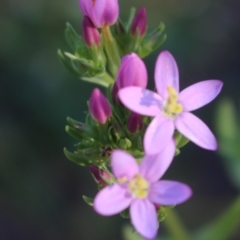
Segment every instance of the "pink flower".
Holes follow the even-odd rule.
[[[157,181],[166,171],[172,161],[175,150],[175,145],[172,139],[167,146],[160,154],[153,156],[145,156],[139,166],[137,162],[131,155],[121,150],[113,150],[111,157],[111,164],[113,173],[117,180],[115,184],[106,187],[98,193],[94,200],[94,207],[95,211],[102,215],[109,216],[119,213],[129,207],[131,221],[137,232],[147,239],[152,239],[157,235],[158,223],[157,214],[155,205],[174,205],[179,204],[187,200],[192,194],[191,189],[186,185],[180,182],[165,180]]]
[[[211,150],[217,150],[217,142],[213,134],[207,126],[198,118],[190,112],[203,106],[210,102],[218,95],[221,90],[223,83],[218,80],[207,80],[192,85],[179,93],[179,79],[178,68],[174,58],[168,51],[163,51],[159,56],[156,63],[155,72],[155,80],[156,88],[158,93],[138,87],[128,87],[119,91],[119,98],[124,105],[131,110],[142,115],[155,117],[148,127],[144,137],[144,147],[147,154],[157,154],[173,136],[175,128],[187,138],[203,148]]]
[[[113,25],[116,21],[119,15],[119,9],[118,0],[80,0],[79,3],[80,3],[80,7],[84,15],[88,16],[92,21],[97,28],[101,28],[105,25]]]
[[[84,41],[85,42],[87,46],[91,47],[92,46],[99,46],[101,42],[101,38],[97,28],[94,26],[90,18],[86,16],[84,16],[82,24],[83,33],[83,37]]]
[[[101,124],[103,124],[111,117],[112,113],[111,108],[106,98],[105,97],[98,88],[95,88],[92,92],[89,103],[89,110],[91,115],[93,119]]]

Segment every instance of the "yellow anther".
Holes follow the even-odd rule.
[[[135,175],[133,179],[130,181],[128,186],[129,186],[130,191],[135,197],[140,198],[146,198],[148,193],[149,184],[148,183],[141,175],[137,174],[138,175]]]
[[[182,112],[183,110],[183,106],[182,105],[178,103],[177,105],[176,103],[175,112],[177,114],[178,114]]]
[[[178,95],[176,91],[173,87],[167,87],[167,90],[169,94],[169,98],[172,98],[177,100],[178,99]]]
[[[168,88],[167,86],[167,91],[169,95],[163,109],[163,112],[166,116],[171,118],[175,116],[183,111],[183,106],[179,103],[178,102],[178,95],[176,91],[173,87],[169,86]]]

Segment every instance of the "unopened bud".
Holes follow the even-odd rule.
[[[139,114],[132,112],[131,112],[130,116],[129,116],[127,124],[127,129],[128,127],[129,132],[134,133],[137,131],[138,131],[142,130],[143,126],[143,123],[142,118]]]
[[[84,15],[88,16],[92,21],[97,28],[100,28],[106,25],[113,25],[116,21],[118,19],[119,13],[119,9],[118,0],[80,0],[79,3],[80,3],[80,7]]]
[[[93,119],[101,124],[103,124],[109,119],[112,114],[111,108],[109,103],[108,102],[108,101],[102,93],[98,88],[95,88],[92,92],[90,99],[89,106],[90,113]]]
[[[94,25],[89,17],[85,16],[84,16],[82,24],[83,34],[83,38],[85,43],[90,47],[94,45],[99,46],[101,41],[100,33],[99,33],[97,28]]]
[[[141,58],[139,58],[137,54],[133,53],[130,54],[123,57],[121,63],[118,73],[116,83],[118,90],[129,86],[137,86],[142,88],[146,88],[147,84],[147,71],[144,63]]]
[[[111,176],[105,171],[93,165],[91,165],[90,168],[90,170],[94,179],[101,187],[105,187],[109,181],[110,184],[111,180]]]
[[[144,34],[145,34],[147,26],[147,22],[146,9],[147,8],[143,7],[141,8],[140,8],[134,17],[133,22],[132,20],[131,31],[132,35],[136,35],[137,33],[138,32],[141,38]]]

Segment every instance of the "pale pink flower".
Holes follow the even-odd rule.
[[[155,72],[155,80],[156,88],[158,93],[138,87],[131,86],[120,90],[118,95],[122,103],[131,110],[142,115],[155,117],[148,127],[144,137],[144,147],[147,154],[157,154],[173,136],[175,128],[187,138],[199,146],[206,149],[213,150],[217,150],[217,142],[213,134],[207,126],[201,120],[188,111],[191,111],[197,109],[212,101],[220,92],[223,84],[220,80],[207,80],[191,85],[179,93],[179,77],[178,68],[174,58],[168,51],[163,51],[159,56],[156,63]]]
[[[89,17],[97,28],[101,28],[105,25],[112,25],[116,22],[119,15],[119,9],[118,0],[80,0],[79,2],[81,10],[82,10],[83,14]]]
[[[137,162],[131,155],[121,150],[113,150],[111,157],[111,161],[112,171],[117,181],[115,184],[107,186],[98,193],[94,200],[94,207],[95,211],[104,216],[110,216],[121,212],[125,209],[129,207],[131,221],[137,232],[147,239],[154,239],[157,233],[158,223],[156,205],[174,205],[179,204],[187,200],[192,194],[191,189],[186,185],[180,182],[165,180],[158,181],[159,178],[162,177],[172,161],[175,150],[175,145],[173,140],[172,139],[164,150],[157,155],[153,156],[145,156],[139,166]]]

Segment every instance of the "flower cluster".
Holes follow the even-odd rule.
[[[83,14],[83,37],[79,36],[68,23],[65,37],[74,52],[73,54],[59,51],[59,56],[64,65],[83,80],[101,85],[107,88],[106,97],[98,87],[93,89],[89,102],[89,111],[85,124],[69,118],[66,131],[80,142],[75,145],[77,149],[73,152],[64,149],[65,155],[72,161],[83,166],[88,166],[100,190],[94,200],[84,197],[85,201],[93,206],[94,210],[101,215],[108,216],[127,211],[134,227],[139,234],[148,239],[152,239],[156,237],[161,214],[165,208],[179,204],[189,199],[192,193],[190,187],[177,181],[165,180],[160,180],[171,164],[175,155],[179,154],[180,150],[189,140],[201,147],[210,150],[216,150],[217,142],[212,132],[201,120],[190,112],[205,105],[214,99],[221,92],[222,84],[221,80],[207,80],[194,84],[180,92],[179,87],[179,76],[177,64],[173,56],[167,51],[163,51],[159,54],[155,68],[155,80],[156,92],[146,89],[148,82],[147,70],[142,59],[153,51],[163,43],[165,36],[161,36],[164,24],[160,25],[154,32],[147,34],[146,8],[141,8],[136,14],[132,10],[129,23],[124,24],[119,18],[119,8],[117,0],[80,0],[80,7]],[[113,33],[108,26],[113,25]]]

